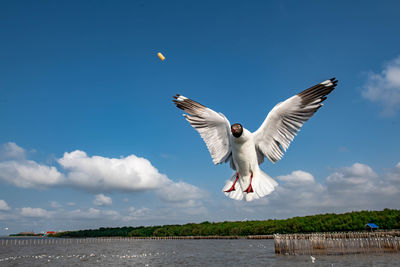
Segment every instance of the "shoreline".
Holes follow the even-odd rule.
[[[55,236],[0,236],[0,239],[21,239],[25,238],[32,239],[101,239],[126,239],[161,240],[186,240],[209,239],[277,239],[275,238],[284,239],[309,239],[313,237],[322,236],[328,238],[348,239],[355,238],[399,237],[400,237],[400,230],[386,230],[388,231],[361,232],[357,231],[343,232],[326,232],[304,233],[281,234],[265,235],[229,236],[212,235],[208,236],[130,236],[132,237],[124,236],[110,236],[96,237],[84,236],[80,237],[60,236],[61,237]]]

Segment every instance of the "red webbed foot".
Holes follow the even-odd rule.
[[[236,180],[235,181],[231,187],[231,188],[223,192],[227,192],[228,193],[236,190],[235,187],[235,185],[237,181],[239,178],[239,173],[237,172],[236,176]]]
[[[253,172],[251,172],[250,183],[247,189],[244,191],[242,191],[246,193],[250,193],[254,192],[252,186]]]

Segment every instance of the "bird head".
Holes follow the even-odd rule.
[[[231,131],[233,136],[237,138],[238,138],[242,135],[243,131],[243,128],[241,124],[237,123],[236,123],[232,125],[231,126]]]

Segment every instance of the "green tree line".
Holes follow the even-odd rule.
[[[342,231],[359,231],[364,230],[367,223],[374,223],[378,225],[380,229],[400,229],[400,210],[388,209],[381,211],[361,211],[338,214],[331,213],[278,220],[274,219],[259,221],[229,222],[214,222],[190,223],[182,225],[175,225],[127,227],[106,228],[102,227],[98,229],[71,231],[58,233],[54,236],[63,237],[114,237],[118,236],[123,237],[149,237],[156,236],[160,237],[171,236],[208,236],[213,235],[228,236],[267,235],[278,233],[280,234],[295,233],[329,232]]]

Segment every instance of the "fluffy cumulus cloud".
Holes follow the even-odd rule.
[[[97,206],[110,206],[112,204],[112,200],[111,197],[108,197],[103,194],[97,194],[95,197],[94,201],[93,199],[93,204]]]
[[[349,191],[352,194],[356,192],[363,192],[374,191],[377,185],[380,181],[378,176],[369,166],[359,163],[355,163],[350,167],[346,167],[338,169],[338,170],[330,175],[326,180],[327,188],[330,193],[339,194],[344,194]]]
[[[5,144],[3,144],[0,148],[0,160],[5,159],[21,159],[25,158],[25,150],[17,145],[17,144],[13,142],[9,142]]]
[[[0,179],[16,186],[27,188],[34,188],[47,187],[57,185],[66,185],[94,192],[125,191],[129,192],[136,191],[154,190],[164,187],[177,186],[197,192],[195,187],[184,183],[174,183],[165,175],[160,173],[147,159],[131,155],[126,157],[116,158],[110,158],[99,156],[88,156],[85,152],[77,150],[69,153],[64,153],[63,157],[57,160],[62,169],[62,173],[54,166],[49,166],[25,159],[24,154],[24,149],[11,142],[4,145],[1,152],[2,158],[0,161]]]
[[[291,185],[304,184],[315,183],[314,176],[309,173],[299,170],[295,171],[294,171],[290,174],[277,177],[277,179]]]
[[[394,185],[394,187],[400,187],[400,162],[399,162],[392,171],[391,171],[385,175],[385,179],[390,183]]]
[[[328,207],[345,208],[350,208],[354,210],[361,209],[373,209],[394,208],[398,208],[397,203],[400,203],[400,183],[396,183],[396,180],[400,181],[400,165],[398,164],[391,170],[380,175],[376,173],[367,165],[359,163],[355,163],[349,167],[340,168],[336,171],[327,177],[325,181],[326,185],[326,195],[322,204]]]
[[[54,166],[49,166],[25,159],[24,154],[24,149],[13,143],[8,143],[3,146],[1,153],[2,157],[0,161],[0,179],[16,186],[26,188],[40,188],[58,185],[66,185],[95,192],[124,191],[130,192],[135,191],[154,190],[172,182],[166,175],[159,173],[157,169],[146,159],[132,155],[126,157],[116,158],[110,158],[98,156],[89,157],[85,152],[77,150],[69,153],[64,153],[63,157],[58,159],[62,172]]]
[[[62,184],[64,181],[64,176],[55,167],[51,166],[41,165],[34,161],[25,159],[25,150],[12,142],[10,142],[3,145],[0,150],[0,179],[16,186],[24,188],[43,188],[49,186]]]
[[[167,203],[179,204],[183,206],[194,206],[194,203],[201,204],[200,200],[207,194],[204,191],[192,185],[182,182],[175,182],[169,179],[165,174],[161,174],[147,159],[133,155],[119,158],[110,158],[99,156],[89,156],[83,151],[78,150],[71,152],[66,152],[62,157],[57,160],[59,166],[49,166],[45,164],[41,164],[25,158],[25,150],[14,143],[10,142],[2,146],[0,164],[0,179],[15,186],[25,188],[45,188],[57,186],[67,186],[87,191],[94,193],[98,193],[93,202],[96,206],[104,206],[111,205],[112,201],[111,198],[99,193],[120,191],[120,192],[153,191],[163,201]],[[50,207],[57,208],[57,203],[50,203]]]
[[[51,166],[42,165],[30,160],[8,160],[6,161],[0,162],[0,179],[14,185],[18,187],[27,188],[42,188],[54,185],[64,184],[64,179],[63,174],[58,171],[55,167]]]
[[[400,99],[400,55],[398,57],[387,63],[385,65],[383,69],[380,73],[369,73],[368,78],[363,88],[362,94],[365,98],[370,100],[374,102],[380,103],[383,107],[382,113],[385,115],[393,115],[399,109]]]
[[[8,143],[8,158],[0,160],[0,180],[22,187],[31,187],[36,188],[62,185],[97,193],[93,201],[96,208],[85,207],[71,208],[76,203],[69,203],[63,206],[54,201],[48,203],[53,209],[49,211],[38,207],[28,207],[11,209],[4,200],[0,200],[0,217],[14,218],[32,222],[46,223],[50,218],[61,223],[67,221],[76,223],[86,221],[92,226],[94,222],[109,225],[117,225],[121,223],[171,223],[208,220],[232,220],[274,218],[280,218],[328,212],[343,212],[364,209],[370,210],[388,208],[397,208],[400,201],[400,161],[390,170],[380,174],[375,172],[370,166],[360,163],[338,168],[325,177],[316,178],[310,173],[304,170],[298,170],[274,178],[280,183],[276,190],[268,196],[259,200],[247,203],[226,199],[221,203],[212,202],[208,193],[193,185],[181,181],[176,183],[160,172],[147,160],[133,155],[119,158],[108,158],[97,156],[89,156],[82,150],[64,154],[62,158],[58,159],[60,171],[55,167],[43,165],[25,158],[18,151],[24,151],[16,145]],[[112,191],[127,192],[146,191],[153,191],[160,201],[156,206],[132,208],[118,210],[105,209],[112,204],[112,199],[103,193]],[[210,214],[210,209],[215,211],[214,215]]]
[[[324,194],[324,188],[321,184],[316,182],[312,174],[298,169],[290,174],[276,177],[277,181],[279,182],[279,186],[276,188],[276,192],[271,195],[271,198],[267,199],[269,208],[274,208],[276,216],[281,217],[285,217],[290,212],[307,209],[313,209],[318,203],[318,196]]]
[[[0,211],[6,211],[11,210],[11,209],[5,200],[0,199]]]
[[[89,157],[85,152],[77,150],[70,153],[64,153],[64,156],[58,160],[59,164],[66,170],[68,183],[77,187],[89,190],[101,192],[117,190],[124,191],[139,191],[156,189],[170,181],[166,175],[160,173],[147,159],[131,155],[127,157],[119,158],[109,158],[98,156]]]
[[[220,202],[208,201],[209,196],[201,190],[191,185],[181,182],[176,183],[168,182],[166,187],[159,188],[155,192],[161,201],[154,206],[146,207],[127,207],[116,210],[105,208],[112,200],[103,194],[97,194],[94,203],[97,207],[87,207],[71,208],[67,206],[60,208],[49,210],[37,207],[28,207],[5,210],[9,209],[8,204],[0,200],[0,219],[12,221],[24,221],[27,227],[36,222],[39,226],[49,222],[62,225],[60,229],[77,229],[107,226],[139,225],[179,223],[186,223],[190,221],[198,222],[206,220],[214,221],[256,219],[281,218],[331,212],[341,213],[356,210],[380,210],[386,208],[397,208],[400,201],[400,161],[390,170],[380,174],[374,171],[370,166],[360,163],[355,163],[350,166],[337,168],[322,180],[318,180],[310,173],[303,170],[294,171],[288,174],[275,177],[279,184],[276,190],[267,197],[252,202],[234,201],[227,198]],[[58,203],[51,202],[51,206],[58,206]]]

